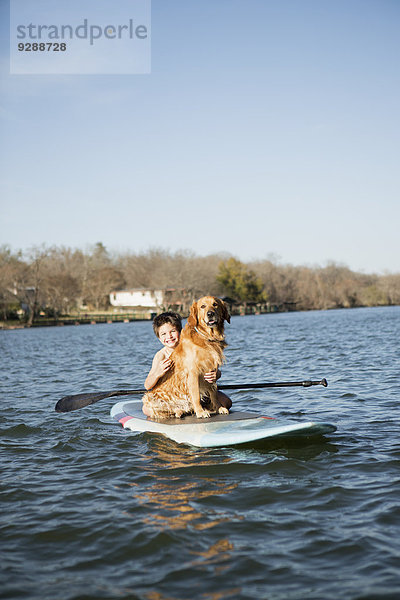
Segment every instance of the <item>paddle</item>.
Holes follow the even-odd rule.
[[[142,389],[135,390],[123,390],[94,393],[83,393],[75,395],[71,395],[64,397],[57,402],[55,409],[58,412],[68,412],[76,410],[97,402],[101,400],[109,397],[125,395],[143,395],[148,390]],[[295,386],[308,387],[316,385],[320,385],[327,387],[328,384],[325,378],[319,381],[312,381],[308,380],[297,382],[258,383],[228,384],[218,385],[218,389],[223,390],[264,388],[277,387],[290,387]]]

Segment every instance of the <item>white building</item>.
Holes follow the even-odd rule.
[[[129,308],[142,307],[160,309],[164,303],[164,290],[133,289],[126,290],[112,291],[109,296],[111,306],[122,308]]]

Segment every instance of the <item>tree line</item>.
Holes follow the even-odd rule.
[[[155,248],[142,252],[109,253],[101,242],[87,250],[50,246],[35,246],[25,253],[14,251],[8,246],[0,247],[0,307],[2,320],[13,318],[23,310],[28,325],[43,311],[50,316],[66,315],[81,309],[100,311],[109,309],[109,292],[121,289],[188,289],[193,299],[205,294],[228,297],[240,304],[255,303],[279,308],[290,304],[299,310],[325,309],[400,304],[400,273],[380,275],[354,272],[345,266],[334,263],[321,267],[282,265],[270,260],[259,260],[245,263],[226,253],[201,256],[186,250],[176,252]]]

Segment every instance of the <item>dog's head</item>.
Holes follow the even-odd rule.
[[[223,332],[224,321],[230,322],[230,317],[227,306],[223,300],[213,296],[204,296],[192,304],[188,321],[189,326],[216,329]]]

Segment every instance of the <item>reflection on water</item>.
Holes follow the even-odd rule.
[[[213,542],[206,548],[190,548],[184,562],[184,571],[206,571],[208,576],[221,577],[230,568],[232,557],[235,548],[233,542],[226,535],[226,525],[231,519],[226,512],[213,508],[212,498],[222,497],[225,504],[230,494],[238,488],[239,483],[221,475],[224,463],[228,466],[232,458],[208,449],[196,449],[176,444],[166,439],[157,437],[150,442],[149,447],[153,457],[146,474],[146,483],[130,483],[133,498],[138,505],[145,509],[145,514],[142,518],[142,523],[152,529],[165,532],[207,532],[219,526],[223,527],[226,536]],[[222,591],[203,592],[201,597],[205,600],[222,600],[235,597],[241,593],[240,586]],[[187,595],[176,596],[153,590],[144,594],[145,600],[193,600],[193,590],[188,591]],[[218,469],[215,477],[207,474],[212,466]],[[242,516],[237,516],[236,521],[244,520]],[[179,563],[174,568],[179,570]]]
[[[176,444],[161,436],[145,436],[149,438],[148,449],[145,455],[136,455],[137,460],[146,460],[146,481],[132,481],[128,484],[132,491],[132,497],[138,506],[145,509],[144,515],[141,519],[142,523],[160,531],[176,531],[188,529],[195,531],[206,531],[229,520],[226,514],[202,505],[202,501],[215,497],[228,496],[237,488],[238,483],[227,478],[221,478],[220,474],[224,464],[229,465],[231,458],[214,452],[209,449],[196,449]],[[215,477],[209,475],[211,467],[218,468]]]
[[[214,465],[219,465],[222,463],[228,463],[232,460],[230,456],[219,453],[213,449],[201,448],[196,448],[173,442],[161,434],[151,435],[147,435],[149,442],[149,450],[152,454],[152,466],[164,469],[177,469],[191,467],[208,467]]]
[[[199,565],[203,566],[208,565],[214,567],[214,575],[221,574],[229,568],[229,562],[232,557],[231,551],[234,551],[234,546],[228,539],[224,538],[219,540],[213,544],[206,550],[197,552],[192,550],[191,553],[201,558],[191,561],[190,565],[193,567]]]
[[[169,478],[162,481],[154,475],[155,483],[150,483],[151,489],[144,491],[142,485],[140,492],[133,494],[139,504],[146,505],[151,511],[148,517],[143,520],[148,524],[155,525],[162,529],[178,529],[185,528],[190,524],[197,530],[209,529],[223,522],[227,519],[213,512],[202,513],[191,504],[202,499],[230,493],[238,486],[234,483],[230,484],[221,483],[216,480],[205,478],[200,481],[182,483],[180,478]],[[178,485],[175,489],[174,482]]]

